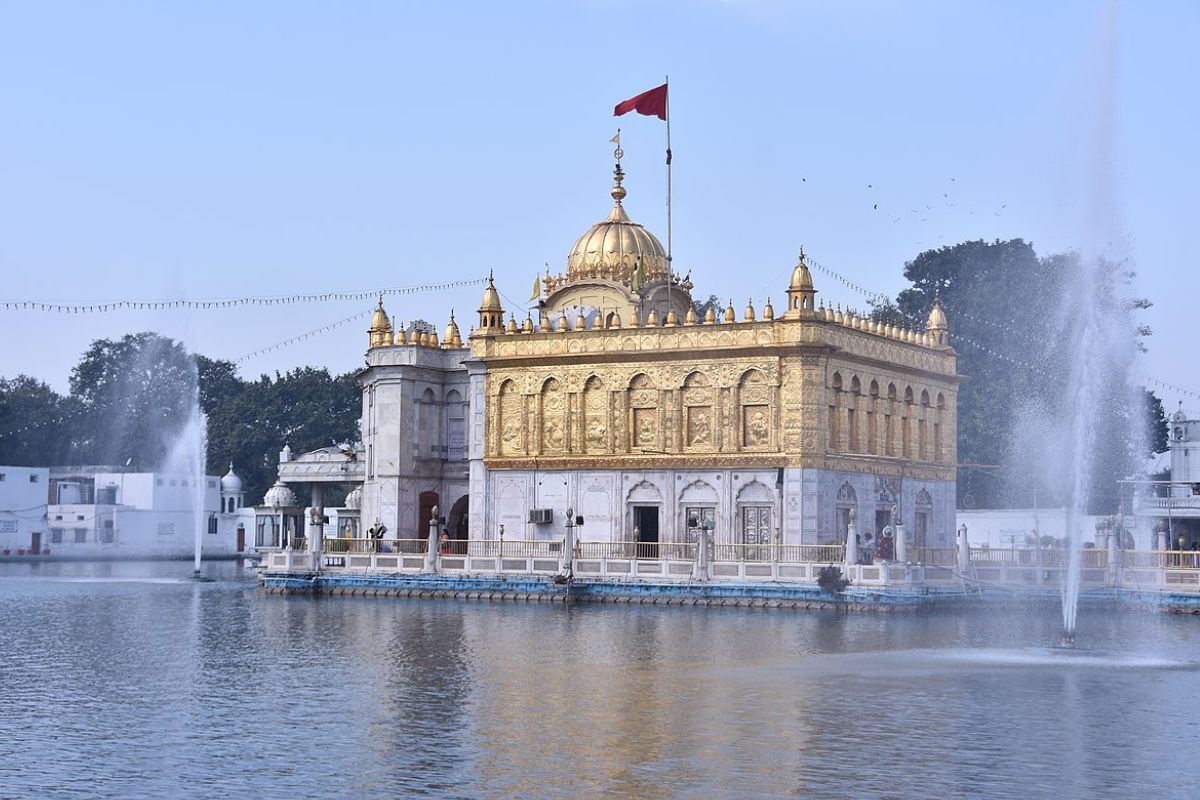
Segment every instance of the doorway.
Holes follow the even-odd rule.
[[[636,558],[657,559],[659,555],[659,508],[655,506],[633,506],[634,529],[636,540]]]
[[[418,526],[414,534],[414,539],[427,539],[430,531],[430,523],[433,519],[433,509],[439,505],[439,493],[428,491],[419,494],[419,509]],[[436,535],[434,540],[436,544]]]
[[[31,541],[30,550],[31,554],[40,554],[41,550],[41,532],[31,532]]]
[[[455,502],[447,516],[447,528],[450,540],[441,547],[443,554],[465,555],[467,551],[467,542],[469,533],[469,495],[464,495]]]

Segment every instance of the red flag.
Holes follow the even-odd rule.
[[[667,118],[668,84],[664,84],[656,88],[637,95],[617,105],[614,110],[614,116],[621,116],[631,111],[635,111],[640,114],[650,116],[656,116],[664,122]]]

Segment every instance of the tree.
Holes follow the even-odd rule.
[[[1073,354],[1066,344],[1086,330],[1082,315],[1094,301],[1116,325],[1111,326],[1114,338],[1096,368],[1104,371],[1103,389],[1087,398],[1096,408],[1096,428],[1105,434],[1096,437],[1092,454],[1091,511],[1115,509],[1116,481],[1137,471],[1146,431],[1158,431],[1158,422],[1145,426],[1128,375],[1127,344],[1150,331],[1133,323],[1132,314],[1150,304],[1147,300],[1122,298],[1130,276],[1121,264],[1102,263],[1097,280],[1091,280],[1078,253],[1039,257],[1029,243],[1016,239],[1008,241],[973,241],[926,251],[905,265],[905,277],[913,284],[892,303],[876,304],[876,313],[885,319],[899,314],[909,325],[925,319],[936,298],[947,308],[960,373],[966,376],[958,396],[959,462],[967,466],[959,473],[959,505],[977,507],[1061,503],[1067,490],[1064,477],[1069,468],[1060,458],[1071,445],[1067,398],[1073,382]],[[1094,287],[1094,295],[1080,297],[1086,286]],[[1145,413],[1154,418],[1153,402]]]
[[[207,473],[221,476],[232,462],[242,479],[248,502],[257,503],[277,478],[278,452],[286,444],[299,453],[335,444],[356,445],[362,398],[353,372],[333,377],[327,370],[306,367],[248,382],[239,377],[235,363],[190,354],[180,343],[150,331],[92,343],[70,375],[70,395],[63,398],[43,383],[27,376],[0,380],[0,462],[17,465],[110,464],[148,471],[161,468],[172,441],[184,427],[197,402],[206,416],[208,436]],[[341,503],[340,491],[326,492],[327,505]]]
[[[196,362],[180,343],[152,332],[127,335],[116,341],[105,339],[94,341],[70,375],[71,394],[79,404],[79,422],[73,431],[74,447],[79,457],[78,463],[129,465],[141,470],[158,469],[167,457],[172,441],[185,426],[198,398]]]
[[[715,294],[712,294],[705,300],[694,299],[693,306],[699,319],[703,321],[707,312],[711,307],[716,315],[721,313],[722,307],[719,299]]]
[[[327,370],[305,367],[272,377],[263,374],[257,381],[241,382],[237,392],[217,388],[229,384],[222,371],[214,367],[208,374],[213,383],[201,393],[210,395],[210,403],[205,409],[209,419],[209,471],[220,475],[232,462],[243,481],[248,502],[256,503],[277,478],[278,453],[285,444],[298,453],[338,444],[354,445],[360,438],[361,396],[353,372],[334,377]],[[339,501],[337,493],[327,493],[326,501],[330,506]]]
[[[46,384],[30,376],[20,375],[12,379],[0,379],[0,464],[19,466],[44,466],[63,463],[69,460],[71,451],[69,429],[66,423],[75,413],[74,403],[68,398],[64,398]]]

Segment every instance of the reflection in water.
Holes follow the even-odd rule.
[[[266,596],[232,565],[208,565],[218,582],[191,583],[184,564],[51,564],[0,568],[0,610],[9,643],[0,662],[0,721],[8,735],[0,770],[4,796],[238,796],[351,797],[402,795],[481,797],[637,796],[646,798],[740,796],[893,797],[1187,797],[1195,769],[1189,748],[1200,706],[1193,693],[1200,628],[1188,617],[1089,614],[1080,620],[1080,650],[1062,654],[1050,646],[1061,631],[1056,614],[1004,610],[986,614],[846,615],[739,609],[532,605]]]

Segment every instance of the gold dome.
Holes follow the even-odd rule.
[[[456,323],[454,312],[452,308],[450,315],[450,319],[443,338],[443,341],[446,347],[461,347],[462,343],[460,331]]]
[[[803,248],[801,248],[798,263],[794,269],[792,275],[789,288],[790,291],[802,291],[814,289],[813,279],[810,271],[806,263],[806,258]]]
[[[374,313],[368,330],[369,338],[369,348],[391,345],[391,324],[387,314],[383,307],[383,298],[381,294],[378,306]]]
[[[502,311],[502,307],[499,295],[494,285],[492,273],[489,273],[488,283],[485,289],[479,310],[481,313],[487,311]]]
[[[666,252],[660,241],[641,225],[631,221],[621,204],[627,192],[621,184],[624,174],[618,165],[614,172],[614,186],[611,192],[615,204],[607,219],[594,225],[576,241],[568,256],[566,277],[568,282],[599,278],[608,279],[631,286],[639,258],[642,265],[642,280],[647,283],[668,279],[670,274]]]

